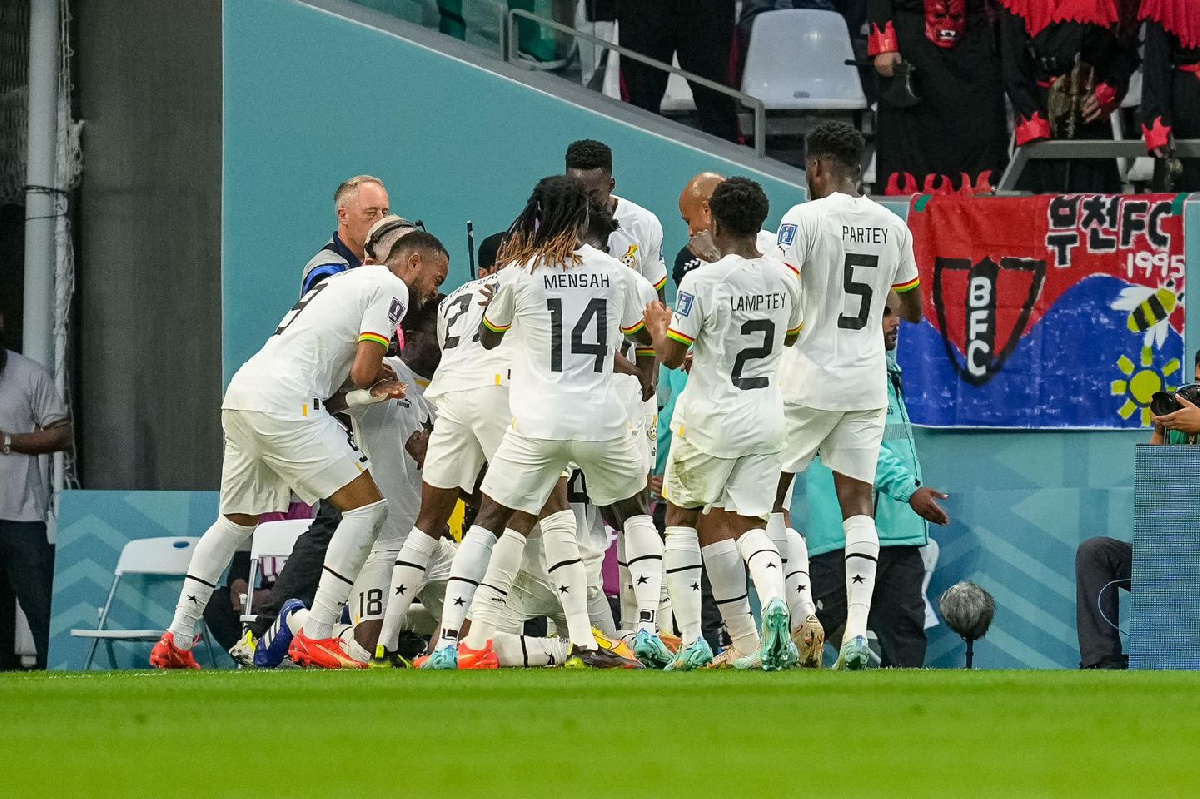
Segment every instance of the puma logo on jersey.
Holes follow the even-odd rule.
[[[632,266],[634,265],[639,248],[636,243],[630,246],[624,255],[620,258],[621,262],[628,266]]]

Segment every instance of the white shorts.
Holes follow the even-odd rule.
[[[675,435],[672,440],[663,482],[663,497],[679,508],[717,507],[744,517],[767,518],[773,507],[782,467],[783,453],[745,455],[735,458],[722,458],[705,453],[684,438]]]
[[[225,440],[220,495],[220,513],[255,515],[288,510],[292,490],[307,504],[330,497],[370,467],[369,460],[358,448],[351,436],[334,418],[322,411],[303,419],[284,419],[257,411],[241,410],[222,410],[222,418]]]
[[[576,463],[585,476],[588,494],[593,504],[603,507],[632,497],[645,488],[646,480],[644,457],[631,432],[610,441],[568,441],[528,438],[509,428],[490,462],[482,487],[483,492],[503,506],[533,514],[540,512],[557,482],[569,464]]]
[[[447,489],[456,488],[473,493],[479,475],[485,463],[491,460],[512,420],[508,385],[499,385],[446,393],[436,399],[437,417],[430,438],[423,468],[423,481],[432,487]]]
[[[792,474],[803,472],[818,453],[824,465],[834,471],[868,484],[873,484],[885,425],[886,409],[863,411],[830,411],[813,409],[793,404],[784,404],[788,438],[783,471]]]

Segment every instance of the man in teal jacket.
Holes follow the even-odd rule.
[[[928,521],[944,526],[950,520],[937,501],[948,496],[924,485],[907,410],[903,399],[901,370],[894,357],[899,333],[898,299],[893,292],[888,299],[883,318],[883,332],[887,353],[889,403],[883,445],[880,452],[875,483],[875,516],[881,547],[868,627],[878,636],[883,667],[920,668],[924,663],[926,646],[924,597],[921,590],[925,567],[919,549],[928,543]],[[832,474],[817,458],[805,473],[805,491],[808,502],[808,526],[806,537],[810,558],[810,579],[818,616],[831,640],[838,640],[846,616],[845,537]]]

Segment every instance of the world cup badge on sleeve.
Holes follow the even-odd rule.
[[[691,312],[694,296],[686,292],[679,292],[677,296],[676,307],[676,313],[682,317],[687,317]]]
[[[405,306],[399,298],[393,298],[388,314],[389,322],[393,325],[398,325],[405,314]]]
[[[781,247],[789,247],[794,241],[797,230],[797,225],[788,223],[781,226],[779,230],[777,239],[778,243]]]

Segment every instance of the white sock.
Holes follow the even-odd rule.
[[[286,622],[290,631],[293,636],[300,632],[303,628],[309,617],[309,610],[305,608],[299,608],[287,616]]]
[[[798,628],[806,617],[817,613],[812,597],[808,550],[805,539],[799,532],[791,528],[786,528],[788,558],[785,570],[785,589],[793,628]]]
[[[381,500],[343,513],[342,518],[330,541],[318,587],[304,632],[308,639],[319,640],[332,638],[333,626],[338,618],[361,569],[387,516],[387,500]]]
[[[865,636],[875,582],[880,545],[873,517],[858,515],[845,520],[843,524],[846,538],[845,561],[847,596],[847,615],[843,643],[857,636]]]
[[[779,552],[764,529],[752,529],[743,534],[737,541],[737,548],[746,563],[760,599],[764,607],[775,599],[783,599],[785,594],[783,569]]]
[[[587,610],[587,576],[580,554],[576,537],[577,526],[574,511],[568,510],[549,515],[540,522],[549,580],[554,587],[566,619],[568,636],[572,644],[584,649],[593,649],[597,646],[591,631],[591,625]]]
[[[235,524],[223,515],[202,535],[193,552],[172,622],[169,628],[173,635],[175,645],[181,649],[190,649],[193,644],[196,627],[221,576],[231,560],[236,549],[253,535],[255,527],[245,527]]]
[[[788,561],[788,548],[785,522],[783,512],[771,513],[766,525],[766,533],[779,552],[782,566],[786,575]]]
[[[702,635],[701,612],[701,594],[702,558],[697,531],[693,527],[671,526],[666,528],[665,537],[664,560],[667,588],[671,598],[671,605],[682,636],[683,646],[689,646]]]
[[[472,609],[472,623],[465,640],[466,645],[473,649],[482,649],[493,638],[498,621],[498,614],[507,602],[509,592],[521,566],[526,538],[514,530],[506,530],[501,540],[510,539],[502,545],[497,543],[479,586],[478,598],[481,602]]]
[[[632,629],[636,623],[638,606],[633,589],[633,578],[627,563],[627,558],[625,550],[625,537],[622,533],[617,539],[617,549],[619,580],[619,593],[621,624],[623,629]]]
[[[587,601],[588,613],[592,625],[607,637],[616,637],[617,630],[610,603],[602,585],[588,583]]]
[[[570,643],[564,639],[554,638],[532,637],[498,632],[493,637],[493,647],[501,667],[530,667],[561,666],[570,655]]]
[[[333,630],[333,636],[342,640],[343,644],[343,651],[348,655],[360,663],[366,663],[370,660],[371,654],[362,646],[357,641],[354,635],[354,626],[350,625],[336,625]]]
[[[394,651],[398,645],[398,636],[405,616],[414,599],[425,583],[428,565],[439,548],[440,542],[414,526],[396,557],[392,570],[388,595],[379,642],[390,651]]]
[[[715,599],[734,647],[743,654],[749,654],[759,649],[759,637],[748,599],[746,564],[739,552],[735,541],[727,539],[703,547],[701,551]]]
[[[638,605],[637,630],[657,634],[657,613],[661,598],[663,544],[650,516],[640,515],[629,518],[624,525],[625,548],[633,584],[633,591]]]
[[[476,525],[471,527],[465,535],[451,564],[450,575],[447,581],[441,617],[441,630],[435,649],[451,646],[457,647],[460,631],[470,609],[478,587],[487,572],[496,548],[504,546],[509,530],[498,541],[492,533],[484,528]],[[525,538],[518,536],[522,549]],[[506,545],[516,545],[510,541]]]

